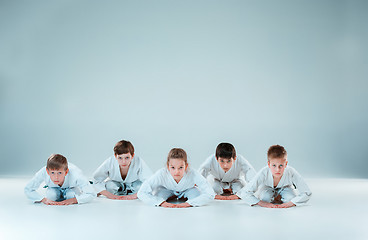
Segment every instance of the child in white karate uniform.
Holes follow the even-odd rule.
[[[249,162],[241,155],[236,155],[236,151],[233,145],[229,143],[221,143],[217,146],[215,154],[208,157],[204,163],[200,167],[199,171],[204,177],[208,179],[212,187],[216,194],[215,199],[224,200],[234,200],[240,198],[240,192],[246,184],[245,180],[248,182],[255,176],[256,172]]]
[[[86,203],[92,200],[96,195],[92,187],[88,181],[83,175],[80,169],[70,163],[68,165],[67,159],[63,156],[59,154],[53,154],[48,158],[46,167],[40,169],[26,186],[24,190],[28,198],[34,202],[41,202],[47,205],[65,205]],[[47,185],[46,197],[43,196],[36,191],[43,182]]]
[[[242,197],[250,206],[257,205],[268,208],[288,208],[305,204],[310,198],[312,193],[307,185],[298,172],[293,168],[287,165],[288,163],[286,150],[281,145],[274,145],[269,148],[267,155],[268,159],[268,165],[259,171],[253,180],[247,185],[242,193]],[[255,193],[259,190],[258,194]]]
[[[138,198],[144,202],[151,205],[164,207],[167,208],[183,208],[195,206],[202,206],[213,200],[215,194],[214,193],[205,178],[200,175],[197,171],[188,168],[187,155],[183,149],[177,148],[173,148],[169,153],[167,159],[167,167],[159,170],[142,185],[138,193]],[[168,199],[173,197],[177,199],[183,199],[187,201],[180,203],[170,203]]]
[[[130,141],[120,140],[114,147],[114,155],[104,161],[93,174],[94,182],[94,186],[97,192],[98,193],[105,196],[110,199],[127,200],[137,199],[137,193],[140,187],[145,180],[153,174],[150,169],[144,161],[134,153],[134,147]]]

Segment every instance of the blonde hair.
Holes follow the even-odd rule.
[[[68,163],[66,157],[60,154],[53,154],[48,158],[46,168],[50,170],[57,170],[62,169],[66,171],[68,168]]]
[[[172,148],[168,154],[167,161],[167,166],[169,166],[169,160],[174,158],[175,159],[182,159],[185,163],[186,167],[188,164],[187,159],[187,155],[185,151],[183,149],[179,148],[173,148],[173,150]]]

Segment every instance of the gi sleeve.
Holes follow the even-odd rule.
[[[198,171],[204,178],[208,178],[206,177],[210,174],[211,170],[211,164],[212,156],[208,157],[205,161],[200,167]]]
[[[106,190],[105,184],[105,180],[109,177],[109,170],[110,172],[109,165],[109,159],[107,159],[100,165],[94,173],[93,176],[94,181],[93,182],[93,186],[95,189],[97,193],[99,193],[104,190]]]
[[[259,187],[260,186],[264,183],[265,179],[265,174],[264,176],[262,169],[245,187],[241,190],[239,194],[242,199],[249,205],[252,206],[256,204],[260,201],[255,195],[255,194]]]
[[[157,206],[158,206],[166,200],[158,196],[154,195],[153,196],[153,191],[157,189],[160,185],[164,185],[162,183],[162,171],[158,171],[152,176],[143,183],[140,188],[138,192],[137,197],[145,203],[150,205]]]
[[[142,183],[146,181],[148,178],[152,176],[152,172],[151,170],[145,162],[141,159],[141,164],[138,176],[138,178]]]
[[[241,168],[247,182],[249,182],[255,177],[256,173],[255,169],[253,167],[245,158],[241,157]]]
[[[293,170],[292,177],[292,181],[295,185],[297,190],[298,190],[299,194],[291,200],[296,206],[304,205],[310,198],[312,194],[308,186],[299,173],[295,170]]]
[[[194,181],[197,187],[200,192],[200,195],[192,199],[190,199],[186,202],[192,206],[196,207],[197,206],[201,206],[206,204],[213,200],[215,196],[215,194],[213,190],[205,178],[197,172],[193,170],[193,173]]]
[[[39,187],[41,183],[45,181],[46,176],[47,172],[46,171],[46,167],[43,168],[42,167],[28,183],[25,187],[24,190],[24,192],[28,198],[34,202],[40,202],[44,197],[42,196],[36,191]]]
[[[89,202],[93,200],[96,196],[96,194],[92,186],[87,179],[83,176],[81,171],[79,172],[78,170],[77,177],[78,177],[77,182],[77,187],[78,187],[80,191],[79,194],[76,194],[76,198],[78,202],[78,204],[81,204]]]

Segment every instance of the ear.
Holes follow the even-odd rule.
[[[187,171],[188,166],[188,162],[187,164],[186,162],[185,171]]]
[[[69,171],[69,168],[67,168],[65,175],[67,175]]]
[[[268,164],[267,162],[269,169],[270,167],[270,161],[268,159]]]
[[[46,168],[47,174],[50,175],[49,170],[50,169]]]
[[[286,167],[288,163],[288,162],[286,159],[285,166]]]
[[[135,153],[133,153],[132,158],[134,158]]]
[[[234,159],[234,162],[237,158],[237,157],[236,155],[233,159]]]

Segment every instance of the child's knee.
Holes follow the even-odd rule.
[[[288,202],[290,202],[296,195],[294,189],[290,188],[286,188],[280,193],[282,197],[281,201],[285,203]]]
[[[58,201],[61,197],[61,191],[56,188],[49,187],[47,190],[46,194],[46,198],[52,201]]]
[[[213,189],[216,194],[221,195],[223,192],[223,187],[220,181],[216,179],[212,179],[214,180],[210,182],[211,185]]]
[[[134,193],[138,192],[138,191],[140,188],[142,184],[142,182],[138,180],[132,183],[130,189],[128,189],[132,191],[132,193]]]
[[[267,189],[263,190],[260,194],[260,200],[266,202],[271,202],[273,197],[274,193],[271,189]]]
[[[232,191],[234,194],[241,190],[244,186],[244,184],[240,181],[236,181],[232,183],[231,186]]]
[[[65,192],[65,199],[69,199],[74,198],[76,197],[75,192],[75,191],[71,189]]]
[[[119,189],[124,187],[125,186],[115,181],[110,180],[112,181],[107,181],[105,184],[106,190],[111,193],[113,194],[117,194],[119,190]],[[124,190],[123,188],[122,191]]]
[[[184,194],[184,197],[190,199],[196,198],[196,197],[200,195],[200,191],[196,188],[190,188],[192,189],[188,189]]]
[[[170,197],[174,195],[173,191],[167,189],[163,187],[161,187],[157,189],[154,193],[154,195],[155,195],[161,198],[166,200]]]

